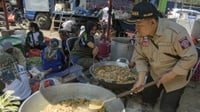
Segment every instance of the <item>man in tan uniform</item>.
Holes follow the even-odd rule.
[[[164,90],[161,98],[160,107],[160,112],[176,112],[177,106],[178,108],[180,98],[184,91],[185,86],[187,85],[191,77],[190,70],[195,64],[197,60],[197,53],[196,49],[189,36],[185,28],[176,23],[166,19],[162,18],[160,14],[155,7],[151,4],[147,2],[141,2],[134,6],[132,14],[132,20],[136,20],[136,30],[135,45],[135,49],[132,62],[135,62],[139,77],[136,83],[134,84],[133,89],[137,93],[142,91],[143,99],[144,102],[150,104],[154,106],[162,90]],[[147,76],[146,83],[150,82],[154,80],[159,79],[157,85],[144,89],[140,87],[145,84],[145,76]]]

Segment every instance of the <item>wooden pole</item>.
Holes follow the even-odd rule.
[[[108,17],[107,30],[107,37],[106,35],[107,39],[108,40],[109,40],[110,32],[111,21],[112,13],[112,0],[109,0],[109,6]]]
[[[4,15],[6,23],[6,29],[9,30],[9,25],[8,20],[7,11],[5,3],[6,3],[5,0],[2,0],[2,3]]]
[[[17,7],[21,10],[23,10],[23,7],[22,4],[23,6],[22,2],[24,1],[20,0],[16,0],[17,4]]]

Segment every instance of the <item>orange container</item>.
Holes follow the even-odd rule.
[[[41,55],[41,50],[37,49],[30,49],[28,55],[30,57],[40,57]]]

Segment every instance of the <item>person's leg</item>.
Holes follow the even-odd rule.
[[[97,60],[93,60],[93,58],[79,58],[77,64],[81,66],[85,69],[89,69],[93,64],[95,62],[96,64]],[[94,62],[93,63],[93,61],[94,61]]]
[[[84,69],[88,69],[92,64],[92,59],[88,58],[80,58],[77,63],[77,64],[82,66]]]
[[[162,97],[161,96],[160,108],[160,112],[176,112],[177,107],[178,109],[180,99],[184,91],[185,87],[168,93],[165,92],[167,91],[164,91]]]
[[[161,92],[163,88],[161,85],[159,88],[155,85],[144,89],[142,92],[142,99],[144,103],[150,104],[150,106],[154,107],[157,101],[158,97],[159,97]],[[149,75],[148,75],[146,83],[153,81],[152,77]]]
[[[92,77],[90,73],[89,69],[93,64],[93,59],[91,58],[82,58],[78,59],[78,60],[77,64],[83,67],[83,71],[84,77],[85,77],[87,81],[92,81],[90,80]],[[95,61],[96,63],[96,60]]]

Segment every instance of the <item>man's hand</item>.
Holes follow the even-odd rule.
[[[139,80],[134,84],[132,89],[134,93],[138,93],[142,91],[144,88],[143,89],[144,83],[144,81],[139,81]]]
[[[134,84],[132,89],[134,93],[136,93],[141,92],[144,88],[143,87],[145,83],[145,79],[146,73],[145,71],[142,71],[138,73],[138,79],[136,83]]]
[[[34,48],[33,43],[30,43],[29,44],[32,48],[33,46]]]
[[[135,66],[135,62],[131,62],[128,64],[129,68],[134,68]]]
[[[160,84],[164,84],[167,83],[176,77],[177,74],[173,72],[169,72],[161,76],[160,80],[159,80],[158,84],[160,87]]]
[[[39,46],[39,42],[36,42],[35,45],[38,46]]]

